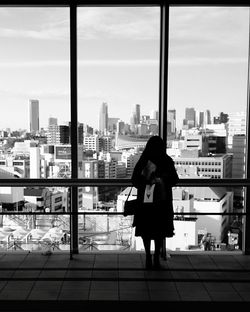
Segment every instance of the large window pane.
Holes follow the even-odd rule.
[[[127,178],[131,176],[131,169],[138,158],[138,151],[145,146],[148,137],[154,134],[158,134],[159,75],[159,49],[160,27],[160,7],[79,7],[77,16],[78,24],[78,111],[79,129],[79,145],[83,145],[83,157],[79,161],[79,177],[100,178]],[[98,167],[94,175],[88,171],[89,164],[85,164],[86,161],[96,162]]]
[[[170,7],[169,71],[168,124],[168,154],[173,157],[180,178],[205,178],[209,179],[246,178],[245,166],[246,144],[247,97],[249,41],[249,8],[245,7]],[[233,188],[233,208],[235,212],[243,211],[244,203],[244,188]]]
[[[218,157],[227,154],[232,154],[230,168],[221,172],[220,178],[245,178],[245,165],[244,161],[246,138],[247,84],[248,78],[249,9],[247,7],[170,7],[169,74],[168,129],[168,145],[176,159],[187,158],[192,162],[202,162],[204,157]],[[205,177],[218,178],[218,174],[207,173],[199,163],[195,168],[191,168],[191,172],[185,172],[191,177]],[[211,158],[211,162],[216,161]]]
[[[71,176],[70,143],[70,122],[69,79],[69,8],[43,7],[0,7],[0,101],[1,105],[0,124],[0,178],[9,178],[13,177],[24,178],[50,178],[67,177]]]

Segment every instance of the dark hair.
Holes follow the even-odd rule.
[[[147,143],[143,152],[143,157],[150,160],[155,163],[158,164],[165,160],[166,158],[166,148],[163,139],[159,136],[151,136],[147,142]]]

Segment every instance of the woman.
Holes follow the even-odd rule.
[[[135,236],[139,236],[142,238],[146,255],[146,268],[150,269],[154,263],[154,268],[160,268],[160,252],[164,238],[169,237],[173,237],[174,233],[172,194],[172,187],[177,183],[179,179],[175,169],[173,159],[166,154],[165,144],[160,136],[152,136],[148,141],[142,154],[134,169],[132,177],[132,184],[138,189],[137,196],[140,206],[134,217],[133,226],[135,226]],[[154,250],[154,262],[152,264],[151,249],[151,240],[154,240],[155,247]]]

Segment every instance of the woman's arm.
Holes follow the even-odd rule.
[[[141,157],[137,163],[136,163],[132,176],[131,181],[132,179],[132,185],[136,187],[137,188],[142,185],[146,183],[146,181],[145,176],[142,175],[142,171],[145,166],[145,160]]]
[[[157,182],[157,177],[163,180],[164,184],[173,187],[171,186],[175,186],[178,183],[179,179],[179,178],[174,165],[174,162],[170,157],[164,167],[157,171],[157,175],[156,180]]]

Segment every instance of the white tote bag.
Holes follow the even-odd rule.
[[[149,185],[148,183],[145,188],[144,195],[144,203],[153,203],[153,198],[154,194],[155,184]]]

